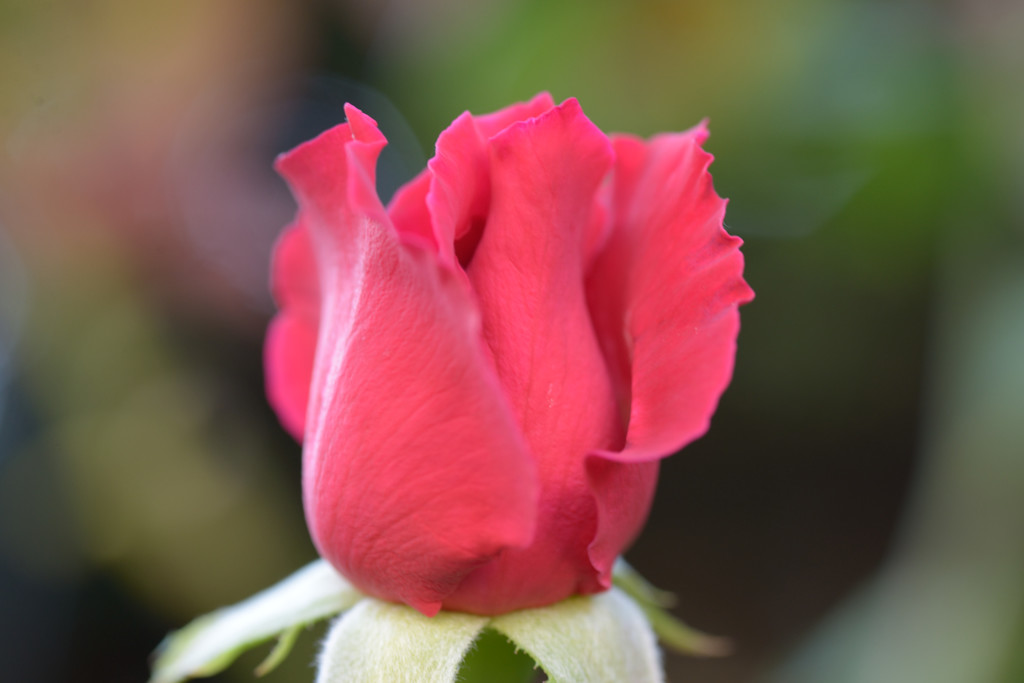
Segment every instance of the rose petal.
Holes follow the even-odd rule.
[[[269,401],[279,416],[284,427],[298,440],[302,441],[316,344],[320,298],[316,261],[310,244],[308,231],[299,222],[295,222],[282,233],[275,246],[272,268],[272,289],[280,310],[268,329],[265,351],[266,380]]]
[[[513,124],[542,115],[556,105],[548,92],[540,92],[527,102],[519,102],[492,113],[476,116],[476,123],[482,135],[488,139],[500,133]]]
[[[587,287],[594,324],[630,411],[625,447],[620,451],[598,450],[588,459],[588,469],[598,509],[599,523],[590,551],[591,560],[607,586],[615,556],[633,539],[647,515],[646,507],[631,506],[623,502],[651,492],[656,476],[656,461],[704,434],[719,398],[731,378],[739,325],[738,306],[754,296],[742,277],[741,239],[728,235],[723,228],[725,202],[715,192],[707,169],[713,158],[699,147],[708,134],[703,124],[686,133],[657,136],[648,143],[628,137],[615,138],[616,161],[612,203],[613,231],[588,276]]]
[[[404,602],[429,615],[437,612],[444,598],[469,571],[509,548],[528,544],[533,534],[537,498],[535,469],[481,344],[479,317],[464,283],[437,262],[431,251],[403,245],[374,191],[375,162],[384,141],[371,118],[347,106],[348,122],[280,157],[277,167],[293,189],[320,265],[321,317],[306,433],[303,474],[307,521],[320,553],[363,591],[386,599]]]
[[[474,251],[486,219],[490,196],[489,161],[486,141],[470,112],[464,112],[439,136],[435,156],[427,163],[432,182],[426,200],[438,240],[446,247],[446,263],[454,265],[455,257],[464,265]],[[468,235],[458,246],[456,240]]]
[[[426,197],[430,188],[431,178],[428,172],[424,171],[397,190],[388,207],[388,213],[394,227],[405,242],[427,248],[440,255],[440,250],[426,206]]]
[[[647,519],[654,496],[659,467],[659,458],[672,454],[650,455],[650,459],[633,462],[622,462],[614,459],[616,452],[596,452],[586,460],[586,470],[596,509],[597,522],[595,531],[588,549],[588,556],[601,586],[605,588],[611,585],[611,573],[616,557],[632,544]]]
[[[295,221],[283,231],[275,244],[272,265],[272,289],[275,300],[280,308],[286,308],[304,318],[313,321],[318,320],[320,295],[315,256],[313,252],[308,233],[300,221]]]
[[[516,104],[493,113],[476,117],[466,111],[439,135],[435,155],[421,174],[397,192],[389,208],[389,214],[400,232],[423,234],[429,243],[434,245],[441,261],[452,268],[457,261],[467,264],[478,242],[486,219],[490,198],[489,154],[487,140],[514,123],[538,116],[555,106],[548,93],[540,93],[528,102]]]
[[[491,161],[492,194],[487,226],[467,273],[480,301],[484,334],[503,385],[537,461],[542,485],[538,534],[531,548],[507,551],[499,559],[475,572],[446,603],[446,607],[496,613],[525,606],[547,604],[575,592],[597,590],[585,549],[596,517],[583,466],[584,457],[592,449],[620,447],[624,434],[604,360],[596,340],[587,309],[583,285],[584,251],[595,210],[598,187],[612,164],[609,140],[585,117],[574,99],[538,117],[511,126],[492,140]]]
[[[268,399],[286,430],[297,440],[301,442],[303,438],[317,336],[317,326],[285,311],[278,314],[269,326],[265,346],[264,355]]]

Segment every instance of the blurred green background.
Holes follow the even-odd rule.
[[[745,309],[736,374],[707,437],[666,461],[650,524],[628,557],[652,581],[680,595],[679,615],[695,626],[734,638],[736,654],[721,660],[665,658],[672,681],[795,683],[1016,683],[1024,680],[1024,39],[1024,4],[996,0],[721,0],[710,2],[584,0],[331,0],[0,1],[0,678],[29,683],[145,680],[149,653],[169,629],[282,578],[314,555],[300,512],[299,449],[280,429],[262,394],[261,341],[272,307],[266,284],[271,242],[294,208],[270,165],[275,154],[341,120],[346,99],[375,117],[390,140],[378,185],[385,196],[423,166],[438,132],[464,109],[484,113],[548,89],[559,100],[574,95],[602,129],[648,135],[710,119],[716,187],[731,200],[726,224],[746,241],[747,276],[759,297]],[[267,681],[311,681],[317,632]],[[263,653],[256,653],[215,680],[246,681]]]

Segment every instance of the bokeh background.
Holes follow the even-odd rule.
[[[734,638],[736,653],[715,661],[666,656],[670,680],[717,683],[1018,683],[1024,680],[1024,40],[1024,5],[1010,0],[715,0],[389,0],[183,0],[172,4],[123,0],[0,0],[0,679],[18,683],[142,681],[150,653],[169,629],[272,583],[315,556],[300,513],[299,447],[284,434],[263,398],[260,342],[272,308],[267,286],[269,248],[294,207],[269,165],[275,154],[341,120],[345,100],[375,116],[391,143],[382,162],[380,189],[385,196],[423,166],[438,132],[464,109],[484,113],[548,89],[559,100],[575,95],[599,127],[644,134],[687,128],[709,116],[716,187],[731,200],[726,224],[746,241],[747,276],[759,297],[745,309],[736,374],[708,436],[666,461],[649,527],[627,556],[648,578],[680,595],[679,615],[697,627]],[[317,631],[267,681],[310,681]],[[248,682],[259,652],[215,679]]]

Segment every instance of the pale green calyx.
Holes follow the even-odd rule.
[[[676,599],[673,593],[656,588],[645,579],[623,559],[619,557],[614,568],[614,584],[623,590],[639,605],[662,644],[679,653],[700,656],[723,656],[729,653],[732,647],[731,642],[725,638],[710,636],[687,625],[670,614],[666,609],[675,605]]]
[[[332,625],[325,642],[318,665],[317,683],[334,683],[342,681],[354,681],[369,683],[437,683],[455,681],[463,658],[489,620],[485,617],[453,612],[441,612],[430,619],[407,606],[366,598]]]
[[[182,629],[169,635],[159,647],[150,683],[174,683],[194,677],[212,675],[224,669],[245,651],[274,637],[279,637],[278,644],[260,667],[260,673],[266,673],[284,658],[302,627],[350,608],[363,597],[325,561],[316,561],[275,585],[233,606],[220,609],[196,619]]]
[[[727,648],[725,642],[694,631],[663,610],[672,596],[651,586],[622,560],[615,567],[615,586],[605,593],[574,597],[549,606],[489,617],[443,611],[431,619],[408,607],[362,596],[324,561],[317,561],[271,588],[243,602],[199,618],[168,637],[161,646],[150,683],[175,683],[192,677],[213,675],[226,667],[244,651],[277,636],[278,643],[256,671],[263,675],[287,655],[300,631],[309,624],[347,610],[331,627],[320,654],[316,683],[401,683],[405,682],[454,683],[463,660],[486,628],[501,634],[532,657],[553,683],[660,682],[663,677],[655,633],[670,647],[694,655],[721,655]]]
[[[573,683],[588,681],[608,682],[635,681],[639,683],[658,682],[663,680],[660,654],[653,631],[636,603],[618,588],[603,593],[589,596],[576,596],[550,606],[510,613],[494,618],[491,626],[525,649],[542,667],[552,682]]]

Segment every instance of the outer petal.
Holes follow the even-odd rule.
[[[317,336],[316,323],[311,324],[284,310],[278,314],[269,326],[264,350],[268,399],[286,430],[297,440],[301,442],[303,438]]]
[[[512,126],[493,139],[491,153],[492,196],[487,225],[467,273],[481,303],[485,336],[503,385],[537,461],[542,486],[537,537],[527,550],[510,550],[472,575],[445,603],[450,608],[493,613],[554,602],[576,592],[590,592],[598,588],[585,550],[595,526],[595,511],[582,462],[591,449],[620,447],[624,434],[608,372],[592,328],[583,287],[584,250],[595,211],[598,188],[612,164],[609,140],[585,117],[574,99],[538,117]]]
[[[699,147],[708,135],[703,125],[686,133],[658,136],[648,143],[624,137],[615,140],[616,162],[612,204],[614,230],[588,276],[588,295],[596,329],[629,406],[629,425],[624,449],[595,451],[587,463],[600,521],[590,551],[591,561],[607,583],[615,557],[632,539],[644,521],[656,478],[656,461],[704,434],[719,398],[731,378],[739,325],[738,306],[754,296],[742,277],[741,241],[723,230],[725,203],[715,192],[707,168],[713,158]]]
[[[319,316],[320,296],[316,262],[309,240],[308,230],[297,220],[283,232],[275,247],[272,269],[272,290],[281,310],[269,327],[265,348],[266,380],[269,400],[287,430],[298,440],[302,440],[316,345]]]
[[[323,298],[304,449],[303,486],[307,521],[320,553],[361,590],[386,599],[402,601],[429,615],[468,572],[507,549],[527,544],[532,538],[537,495],[535,469],[482,348],[478,315],[463,283],[439,265],[430,251],[403,246],[374,191],[375,162],[384,141],[373,121],[354,108],[347,106],[348,122],[280,157],[277,167],[292,187],[315,248]]]

